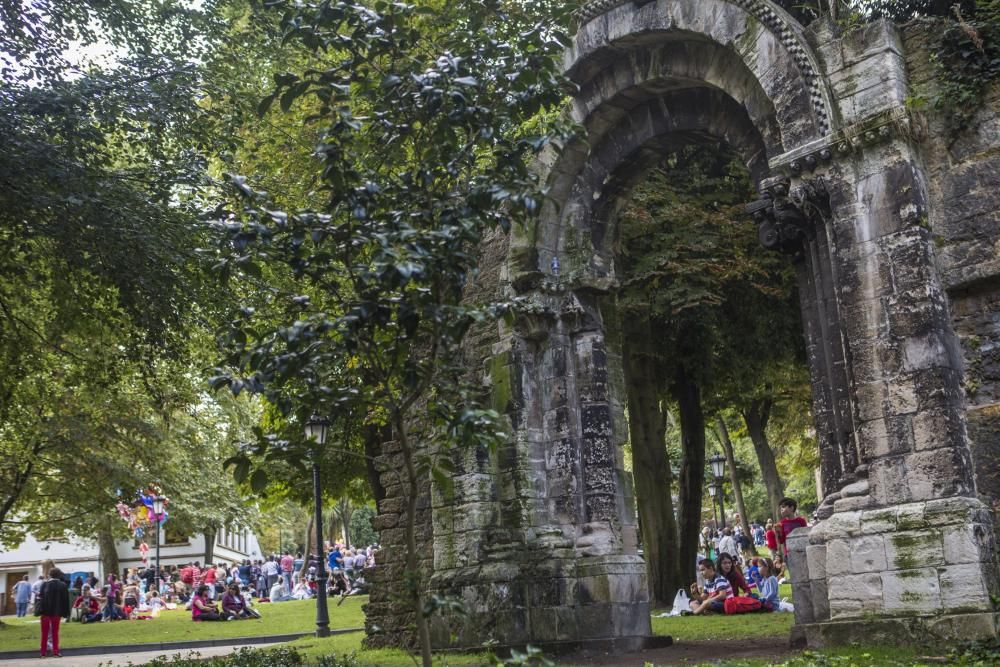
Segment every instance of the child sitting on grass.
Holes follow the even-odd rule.
[[[698,569],[705,583],[703,589],[699,591],[697,584],[693,583],[690,588],[691,594],[690,606],[692,614],[699,615],[707,611],[724,612],[724,601],[733,595],[732,587],[727,579],[717,572],[714,561],[707,558],[699,562]]]
[[[777,579],[773,573],[773,564],[771,560],[767,558],[758,558],[758,565],[759,576],[758,583],[758,592],[763,604],[763,608],[769,611],[774,611],[778,609],[780,604],[779,595],[779,585]]]

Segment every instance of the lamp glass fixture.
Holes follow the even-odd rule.
[[[326,418],[315,414],[310,417],[305,426],[305,434],[307,439],[314,440],[320,445],[325,444],[329,422]]]
[[[712,498],[716,497],[718,490],[718,488],[715,482],[711,482],[708,487],[709,493]]]
[[[158,515],[162,514],[164,510],[165,500],[164,496],[158,494],[153,501],[153,505],[154,513]]]
[[[714,478],[721,478],[725,473],[726,458],[719,454],[714,454],[709,461]]]

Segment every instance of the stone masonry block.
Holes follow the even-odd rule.
[[[993,557],[995,550],[995,543],[992,532],[987,525],[977,523],[963,526],[950,526],[943,529],[944,560],[947,565],[970,563],[978,563],[988,561]]]
[[[810,586],[813,609],[813,622],[819,622],[829,620],[830,616],[830,604],[828,590],[828,582],[823,579],[814,579],[810,581]]]
[[[923,513],[925,525],[936,526],[943,526],[957,524],[982,523],[989,523],[992,515],[989,509],[976,498],[959,496],[928,501],[924,506]]]
[[[852,572],[856,574],[871,572],[879,572],[885,570],[887,565],[886,551],[883,537],[879,535],[865,536],[852,540],[850,544],[851,550],[851,558],[850,567]]]
[[[806,558],[810,580],[825,580],[827,576],[826,568],[827,560],[827,547],[824,545],[809,545],[806,549]]]
[[[884,572],[882,576],[884,607],[885,612],[924,614],[940,612],[942,605],[941,592],[936,569],[922,567],[918,569]]]
[[[861,515],[862,529],[862,533],[867,534],[879,534],[894,531],[896,528],[896,510],[891,508],[866,511]]]
[[[871,487],[871,494],[877,505],[891,505],[903,502],[908,502],[911,498],[906,467],[902,456],[874,460],[869,466],[869,479]]]
[[[859,615],[865,611],[880,611],[882,607],[882,578],[880,574],[874,573],[867,574],[846,575],[830,579],[828,583],[830,601],[831,617]],[[857,604],[841,604],[847,601],[852,601]]]
[[[969,563],[960,565],[951,565],[937,569],[939,577],[939,585],[943,606],[946,611],[952,612],[985,611],[992,610],[993,606],[985,573],[980,563]]]
[[[851,556],[850,541],[846,539],[838,539],[830,541],[826,546],[826,551],[825,555],[826,559],[824,570],[828,577],[835,577],[851,573]]]
[[[973,489],[971,459],[967,448],[946,447],[933,450],[916,452],[907,456],[905,464],[910,497],[915,500],[926,500],[957,496],[969,495]]]
[[[810,533],[810,543],[821,544],[834,539],[859,535],[861,531],[861,511],[852,511],[833,514],[813,527]]]
[[[890,534],[885,537],[886,556],[888,563],[888,569],[905,570],[922,567],[934,567],[944,564],[944,548],[941,530],[936,529],[925,529],[921,531],[899,532]]]

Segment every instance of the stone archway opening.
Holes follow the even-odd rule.
[[[651,605],[670,608],[677,590],[686,590],[695,577],[695,553],[702,553],[697,535],[713,516],[705,478],[696,472],[697,465],[705,465],[706,452],[721,447],[710,435],[727,416],[733,429],[759,418],[762,408],[771,413],[774,396],[797,397],[794,409],[780,404],[773,412],[792,415],[803,435],[811,428],[808,375],[795,276],[787,260],[760,245],[757,228],[745,210],[756,191],[743,161],[726,145],[710,137],[689,135],[655,143],[667,147],[659,162],[638,178],[634,188],[617,196],[612,217],[617,282],[604,311],[610,376],[621,374],[628,434],[629,471],[634,485],[642,554],[647,566]],[[760,469],[770,473],[763,504],[750,504],[754,519],[777,518],[777,503],[783,494],[772,457],[765,457]],[[759,454],[751,450],[745,463],[757,470]],[[742,493],[738,504],[729,503],[730,511],[745,510]],[[763,475],[757,471],[753,480],[760,485]]]

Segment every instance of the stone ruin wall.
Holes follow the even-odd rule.
[[[992,87],[971,128],[956,138],[948,137],[941,118],[933,109],[913,105],[916,98],[930,99],[936,86],[929,51],[941,24],[929,20],[914,22],[874,39],[878,25],[845,36],[839,49],[824,45],[822,31],[812,35],[828,66],[840,59],[842,71],[827,71],[841,105],[849,95],[869,103],[894,94],[905,113],[906,125],[891,133],[913,145],[912,163],[923,172],[924,201],[918,203],[917,231],[926,230],[930,244],[896,248],[879,241],[880,265],[892,285],[913,280],[918,272],[934,269],[929,281],[944,293],[941,302],[930,309],[912,301],[912,293],[889,292],[881,299],[887,313],[877,313],[891,332],[918,338],[883,338],[865,366],[886,372],[899,344],[905,360],[916,355],[940,356],[947,361],[935,372],[947,380],[934,392],[898,377],[883,396],[884,425],[875,430],[878,401],[865,408],[858,376],[852,384],[862,456],[880,455],[875,462],[901,460],[903,475],[885,469],[845,488],[834,504],[835,513],[808,532],[797,534],[789,541],[796,605],[796,638],[815,646],[855,641],[901,643],[996,636],[998,619],[993,601],[1000,588],[994,538],[995,507],[1000,494],[1000,365],[1000,180],[1000,87]],[[871,162],[892,165],[897,141],[869,150]],[[869,353],[856,345],[851,351],[856,361]],[[922,351],[912,345],[921,339],[934,341]],[[942,435],[955,444],[943,447]],[[964,441],[972,448],[966,461]],[[868,497],[869,488],[883,497]]]
[[[968,429],[976,471],[977,490],[991,506],[995,516],[1000,508],[1000,85],[993,84],[968,130],[949,138],[939,115],[930,110],[914,112],[922,121],[921,128],[923,155],[929,183],[930,223],[936,251],[937,268],[948,297],[952,325],[959,338],[963,360]],[[935,70],[929,56],[941,24],[935,21],[914,21],[901,29],[912,95],[927,99],[934,93]]]
[[[820,324],[841,329],[846,342],[821,369],[813,368],[817,420],[831,429],[821,447],[831,486],[819,526],[796,533],[790,541],[798,639],[815,646],[852,641],[916,641],[928,637],[995,637],[1000,621],[990,598],[999,592],[990,506],[1000,497],[1000,139],[999,89],[994,87],[973,128],[949,146],[937,117],[908,109],[907,100],[934,86],[927,50],[936,26],[916,21],[899,30],[882,23],[841,36],[829,25],[815,24],[805,32],[838,111],[841,134],[851,145],[832,159],[800,151],[772,169],[788,174],[791,159],[806,160],[807,170],[792,170],[793,184],[821,174],[831,186],[836,219],[817,247],[830,257],[816,273],[817,298],[803,300],[811,357],[821,355]],[[476,646],[491,639],[503,644],[572,644],[591,639],[635,638],[649,629],[644,567],[636,552],[631,482],[622,472],[620,444],[626,440],[619,338],[602,285],[568,293],[561,282],[542,279],[556,242],[579,257],[595,252],[584,230],[570,226],[558,240],[525,230],[488,239],[472,296],[518,293],[527,296],[537,311],[508,326],[476,329],[469,340],[470,370],[480,376],[495,408],[508,416],[512,439],[497,450],[457,452],[454,489],[448,494],[424,484],[417,532],[430,591],[458,596],[471,614],[466,619],[436,618],[431,626],[435,646]],[[388,444],[379,460],[387,493],[375,521],[385,547],[368,611],[369,646],[411,644],[411,619],[399,598],[403,553],[398,454]],[[855,239],[863,208],[875,223],[871,238]],[[917,364],[917,374],[896,377],[893,363]],[[941,336],[933,350],[912,347],[926,335]],[[763,0],[734,0],[734,6],[767,6]],[[878,291],[873,302],[857,299],[867,288]],[[821,103],[814,90],[805,103]]]

